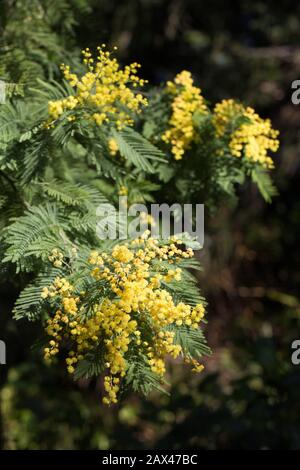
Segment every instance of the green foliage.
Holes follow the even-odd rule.
[[[277,189],[274,186],[269,174],[261,169],[253,169],[251,172],[251,176],[252,180],[257,186],[259,190],[265,201],[269,203],[271,202],[273,197],[277,195],[278,193]]]
[[[41,297],[41,292],[43,288],[48,286],[49,282],[53,282],[56,277],[60,275],[61,271],[56,268],[47,268],[42,274],[37,275],[36,279],[33,283],[29,283],[21,292],[15,304],[13,311],[14,319],[19,320],[25,317],[29,320],[36,320],[43,317],[43,313],[44,303]]]
[[[75,380],[84,379],[82,378],[88,379],[92,377],[99,377],[105,370],[104,362],[102,352],[101,350],[86,354],[85,358],[78,364],[75,370],[74,376]]]
[[[37,325],[10,321],[11,305],[20,288],[29,276],[14,275],[14,265],[0,264],[1,290],[0,332],[9,345],[9,364],[2,368],[0,396],[1,422],[0,446],[6,449],[175,449],[270,449],[299,449],[299,367],[291,365],[290,345],[298,329],[299,310],[295,296],[299,289],[299,251],[298,156],[295,133],[298,109],[290,106],[290,79],[299,75],[297,55],[300,26],[299,5],[290,1],[269,5],[261,0],[234,2],[209,2],[181,1],[138,2],[131,0],[25,1],[1,0],[0,5],[1,41],[0,78],[16,84],[27,94],[29,83],[36,87],[35,76],[57,75],[60,61],[76,64],[78,55],[69,52],[74,44],[74,51],[88,45],[93,49],[100,41],[120,45],[121,60],[141,58],[145,77],[156,83],[170,79],[183,67],[190,69],[211,103],[233,95],[254,106],[265,116],[272,116],[285,135],[280,168],[275,173],[281,196],[265,208],[255,192],[241,191],[227,172],[221,177],[205,180],[211,173],[199,158],[163,165],[159,176],[166,184],[154,197],[164,202],[181,199],[190,202],[193,194],[196,202],[218,202],[214,207],[225,206],[232,191],[231,181],[237,190],[240,210],[228,213],[224,208],[210,224],[206,217],[205,275],[199,275],[210,304],[209,336],[216,354],[207,365],[205,375],[193,378],[178,366],[170,366],[171,397],[156,394],[145,400],[132,396],[113,410],[99,406],[100,382],[82,379],[77,387],[56,364],[49,367],[39,361],[39,354],[32,354],[30,346],[35,339]],[[0,148],[0,205],[1,209],[0,228],[9,224],[9,218],[25,214],[31,183],[21,190],[15,171],[20,149],[15,145],[9,154]],[[67,183],[89,184],[90,173],[74,160],[57,158],[55,162],[55,175],[51,174],[48,179]],[[161,104],[166,109],[145,123],[143,135],[157,146],[160,137],[152,132],[153,122],[167,124],[169,104]],[[106,180],[102,173],[92,184],[111,198],[117,191],[117,185]],[[132,196],[137,176],[130,173],[121,177]],[[32,130],[26,130],[32,107],[23,122],[25,141],[32,136]],[[149,185],[139,174],[139,189],[134,197],[140,200],[143,187]],[[261,292],[263,286],[278,286],[278,290],[264,296]],[[283,300],[288,295],[296,300],[289,309]],[[75,213],[73,220],[85,228],[84,217],[78,218]],[[60,138],[67,141],[67,127],[63,126]],[[115,173],[107,158],[107,172]],[[48,34],[36,34],[37,26]],[[247,292],[245,286],[258,286]],[[204,187],[196,182],[203,178]],[[15,107],[23,100],[14,100]],[[1,255],[6,247],[1,243]]]
[[[148,202],[153,200],[152,193],[160,188],[160,175],[167,165],[164,152],[137,132],[129,128],[117,131],[107,126],[100,128],[88,120],[84,111],[77,113],[75,122],[68,122],[65,115],[53,126],[47,123],[47,101],[63,97],[67,89],[54,82],[50,84],[40,81],[38,89],[23,98],[14,97],[12,101],[1,108],[3,155],[3,193],[1,201],[5,209],[2,214],[1,233],[3,254],[1,262],[3,267],[14,265],[17,274],[28,273],[31,282],[25,281],[14,308],[13,313],[16,320],[22,319],[46,321],[52,310],[41,297],[43,288],[48,288],[58,276],[69,280],[78,290],[87,292],[82,319],[94,316],[94,305],[113,295],[107,286],[91,279],[87,258],[91,249],[110,250],[111,246],[97,238],[96,229],[102,222],[96,210],[100,204],[109,204],[111,215],[115,214],[114,205],[117,201],[115,187],[120,188],[125,184],[129,192],[128,197],[131,202]],[[127,356],[128,368],[124,389],[129,387],[147,395],[151,389],[162,390],[162,379],[152,371],[140,351],[134,350]],[[194,278],[186,269],[199,267],[197,262],[188,260],[177,263],[184,269],[182,283],[174,282],[165,286],[176,303],[183,302],[193,306],[203,302]],[[75,372],[75,379],[88,378],[99,375],[105,370],[103,346],[99,346],[78,363]],[[178,344],[183,344],[185,356],[191,357],[201,356],[201,351],[208,353],[203,336],[199,336],[196,344],[193,331],[186,330],[184,335],[178,333]],[[49,256],[54,250],[60,250],[65,260],[59,268],[50,267]],[[107,142],[111,135],[118,144],[118,158],[110,156]],[[14,194],[8,205],[7,197],[7,185]],[[199,355],[195,354],[195,344],[199,345]],[[151,335],[151,321],[146,334]],[[105,216],[102,221],[107,225]],[[122,224],[121,218],[116,224]]]
[[[172,328],[175,332],[175,336],[174,341],[181,346],[184,353],[189,357],[197,359],[204,355],[209,355],[211,352],[210,348],[206,345],[206,341],[203,334],[201,330],[197,330],[187,327],[181,326],[183,327]]]
[[[168,146],[162,142],[161,136],[168,127],[172,105],[163,88],[148,92],[150,104],[146,111],[135,119],[135,130],[128,128],[119,131],[110,123],[99,126],[87,118],[94,108],[67,110],[53,122],[49,120],[47,103],[73,94],[73,89],[65,82],[58,81],[59,61],[69,62],[79,72],[84,71],[78,60],[78,48],[69,54],[78,14],[90,11],[90,2],[82,0],[66,2],[36,0],[32,2],[17,2],[12,13],[8,2],[3,2],[2,12],[3,47],[1,51],[0,77],[6,80],[9,101],[0,107],[0,201],[1,271],[7,273],[7,282],[19,282],[20,291],[13,311],[15,319],[39,320],[43,323],[53,313],[41,297],[41,291],[50,285],[57,276],[63,276],[80,288],[88,291],[84,314],[88,317],[94,314],[93,305],[109,295],[107,286],[92,282],[87,271],[86,260],[91,249],[110,250],[113,246],[97,239],[96,228],[100,221],[95,209],[101,204],[116,204],[119,190],[126,187],[129,202],[204,202],[210,212],[236,196],[237,189],[249,174],[266,201],[270,201],[275,192],[269,175],[258,165],[251,165],[243,159],[232,158],[226,139],[217,138],[212,123],[212,113],[205,117],[195,114],[192,120],[199,137],[194,141],[182,162],[175,162]],[[128,358],[128,371],[126,385],[147,395],[151,389],[162,390],[161,379],[147,366],[145,357],[135,351]],[[189,270],[200,268],[196,261],[186,260],[177,263],[183,270],[182,280],[162,285],[170,292],[175,303],[184,302],[192,307],[204,301]],[[202,332],[186,327],[175,327],[175,343],[180,345],[185,356],[194,359],[210,353]],[[100,347],[77,364],[75,376],[78,379],[96,377],[104,371],[103,351]],[[49,267],[49,256],[55,248],[64,255],[64,264],[59,268]],[[110,155],[108,139],[114,137],[118,147],[118,155]],[[235,117],[231,122],[229,134],[241,124]],[[16,24],[21,26],[16,35]]]
[[[28,265],[26,259],[33,256],[42,258],[49,254],[49,247],[55,247],[56,240],[61,238],[61,243],[69,240],[65,232],[66,226],[63,219],[60,219],[55,206],[48,204],[45,206],[36,206],[25,212],[26,214],[16,219],[12,219],[12,223],[4,232],[4,240],[7,244],[6,256],[4,257],[3,262],[12,262],[17,264],[17,272],[20,270],[32,269],[32,265]]]
[[[165,183],[165,193],[169,196],[170,200],[191,201],[195,203],[204,202],[208,212],[214,212],[226,201],[235,201],[239,186],[245,183],[246,178],[250,176],[252,181],[257,185],[259,191],[265,200],[269,202],[276,193],[268,170],[263,168],[259,162],[252,162],[244,158],[237,158],[232,155],[229,144],[231,136],[242,124],[251,123],[249,119],[238,114],[232,116],[224,136],[218,136],[213,123],[214,113],[210,104],[205,115],[194,112],[193,119],[195,141],[191,143],[184,153],[182,160],[175,162],[166,170],[162,169],[162,179]],[[171,115],[173,95],[168,95],[165,89],[161,87],[153,91],[150,95],[150,103],[144,114],[143,127],[143,135],[156,145],[160,145],[168,155],[169,160],[173,160],[175,156],[170,153],[170,147],[162,143],[162,136],[165,130],[169,128],[169,120]]]
[[[151,161],[160,162],[166,162],[163,152],[150,143],[148,140],[144,139],[141,135],[129,128],[119,132],[114,131],[113,135],[118,145],[120,153],[126,160],[140,170],[151,174],[155,172],[154,168]]]
[[[152,390],[156,390],[165,394],[167,393],[165,389],[161,386],[161,379],[147,367],[147,358],[141,355],[136,355],[138,356],[132,358],[132,362],[129,364],[128,371],[126,375],[126,385],[131,387],[135,392],[140,393],[146,397]]]
[[[78,16],[90,11],[89,0],[73,0],[69,1],[63,0],[24,0],[11,3],[9,0],[2,0],[0,8],[0,24],[1,38],[0,61],[0,78],[28,87],[35,85],[36,78],[45,76],[51,78],[58,74],[59,64],[67,57],[71,61],[73,56],[67,52],[74,41],[74,30],[76,26]]]

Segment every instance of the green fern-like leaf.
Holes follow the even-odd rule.
[[[4,242],[8,245],[3,262],[10,262],[17,263],[17,271],[19,271],[22,264],[31,251],[34,246],[36,250],[37,243],[48,237],[55,237],[58,241],[58,247],[61,241],[69,240],[64,230],[66,227],[65,221],[58,215],[58,211],[56,205],[47,204],[44,206],[36,206],[26,211],[25,215],[12,219],[12,223],[4,231]],[[49,247],[46,245],[45,250]]]
[[[167,384],[158,375],[151,371],[147,362],[147,358],[141,354],[131,359],[126,374],[126,378],[125,380],[126,386],[130,386],[134,391],[142,394],[146,396],[154,389],[168,395],[167,391],[163,388],[162,384]]]
[[[117,142],[121,155],[130,163],[141,170],[151,173],[156,172],[151,161],[160,162],[165,162],[164,153],[139,134],[131,129],[127,128],[121,131],[114,131],[113,135]]]
[[[61,274],[60,270],[56,268],[49,268],[42,273],[37,276],[36,280],[32,283],[28,284],[22,291],[16,301],[13,311],[14,318],[18,320],[25,317],[31,321],[35,320],[40,316],[43,311],[44,301],[41,297],[43,287],[49,287],[57,276]]]
[[[273,197],[277,195],[278,193],[277,189],[273,184],[269,174],[268,174],[266,170],[254,168],[251,172],[251,176],[252,180],[257,186],[262,196],[266,202],[270,203]]]
[[[211,349],[207,346],[205,337],[200,329],[194,329],[190,327],[186,326],[170,326],[169,330],[175,333],[174,339],[174,343],[179,345],[182,347],[182,351],[185,356],[197,359],[202,356],[211,354]]]
[[[54,180],[49,182],[38,183],[49,196],[57,201],[62,203],[68,206],[84,206],[82,207],[94,206],[95,208],[99,205],[103,203],[108,203],[107,199],[95,188],[85,185],[77,183],[68,183],[57,180]]]
[[[79,362],[75,370],[74,376],[75,380],[83,378],[87,379],[95,376],[96,377],[100,375],[105,369],[104,362],[104,358],[103,351],[101,350],[93,353],[89,353],[85,355],[85,359]]]

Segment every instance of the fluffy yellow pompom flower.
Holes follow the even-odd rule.
[[[128,188],[126,186],[122,185],[122,187],[121,185],[118,191],[118,195],[121,196],[126,196],[128,193]]]
[[[156,239],[149,238],[139,238],[127,244],[115,246],[110,254],[93,251],[88,261],[92,266],[90,274],[92,280],[109,294],[104,296],[99,290],[99,300],[94,300],[89,310],[93,312],[86,315],[89,293],[84,291],[76,296],[75,289],[66,279],[57,278],[52,286],[42,292],[43,298],[54,297],[55,313],[48,321],[46,330],[50,338],[49,344],[44,351],[46,360],[50,360],[60,351],[61,343],[65,340],[73,346],[66,360],[67,371],[72,374],[76,371],[76,365],[91,352],[102,349],[103,365],[106,371],[104,379],[104,389],[107,395],[102,399],[105,404],[116,403],[121,379],[126,376],[131,356],[141,355],[148,369],[162,378],[166,370],[166,359],[168,355],[175,358],[181,353],[192,366],[194,371],[203,370],[197,360],[184,352],[181,345],[176,342],[176,328],[181,327],[197,331],[204,314],[204,307],[202,303],[193,307],[183,302],[176,303],[167,287],[168,283],[181,279],[181,269],[168,269],[169,262],[193,256],[192,250],[181,250],[179,240],[160,246]]]
[[[62,267],[63,263],[63,257],[64,259],[63,253],[62,253],[57,249],[53,249],[51,253],[48,258],[53,264],[54,267],[58,267],[56,268]]]
[[[207,114],[208,111],[206,106],[200,89],[194,86],[194,83],[190,72],[186,71],[183,71],[178,74],[173,82],[167,82],[167,92],[175,96],[172,105],[172,113],[169,122],[170,128],[166,130],[162,136],[162,140],[171,145],[171,150],[176,160],[182,159],[183,155],[197,136],[193,120],[194,113],[196,112],[203,114]]]
[[[127,263],[133,259],[133,255],[132,253],[126,246],[118,245],[113,249],[112,254],[113,258],[114,258],[118,261]]]
[[[244,118],[245,122],[242,122],[237,129],[230,134],[229,148],[232,155],[238,157],[246,156],[244,157],[253,162],[261,164],[264,168],[273,168],[274,164],[272,159],[268,154],[269,151],[276,152],[279,146],[279,142],[277,138],[279,132],[273,129],[269,119],[264,120],[250,107],[245,108],[242,104],[236,102],[231,99],[229,100],[224,100],[216,105],[214,110],[213,123],[216,130],[217,136],[221,137],[225,136],[233,122],[235,120]]]
[[[89,118],[95,122],[100,126],[104,123],[109,122],[114,122],[119,130],[125,126],[130,126],[134,124],[133,117],[133,113],[140,113],[142,105],[147,105],[147,101],[142,94],[136,91],[136,88],[144,85],[147,81],[138,77],[137,71],[140,66],[137,62],[126,66],[122,69],[116,58],[112,57],[110,52],[105,50],[105,44],[98,48],[98,54],[97,59],[93,59],[90,50],[86,49],[82,51],[85,64],[88,70],[82,77],[78,77],[75,73],[71,73],[69,66],[63,64],[62,68],[65,78],[74,90],[74,95],[55,101],[49,101],[49,110],[50,122],[59,118],[63,113],[68,112],[68,119],[73,120],[76,116],[72,114],[72,110],[83,110],[85,117]]]
[[[110,155],[115,156],[117,153],[119,149],[117,141],[113,138],[110,138],[108,141],[108,147]]]

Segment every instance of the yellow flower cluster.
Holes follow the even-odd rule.
[[[274,164],[272,159],[268,154],[269,151],[276,152],[279,146],[278,135],[278,131],[274,130],[269,119],[264,120],[250,107],[245,108],[243,105],[238,103],[231,99],[224,100],[216,105],[214,110],[213,123],[215,127],[217,136],[222,137],[229,131],[233,121],[239,118],[245,118],[246,122],[242,123],[230,136],[229,148],[232,155],[240,158],[244,155],[246,159],[258,163],[267,168],[273,168]]]
[[[118,194],[120,196],[126,196],[128,193],[128,188],[126,186],[122,185],[119,187]]]
[[[115,122],[117,128],[120,129],[125,126],[133,125],[132,113],[140,113],[142,105],[146,105],[147,101],[141,93],[136,92],[136,88],[144,85],[147,81],[138,77],[137,71],[140,66],[137,62],[126,66],[122,69],[116,58],[112,58],[111,52],[105,50],[105,45],[98,46],[98,54],[96,62],[92,57],[92,55],[89,49],[82,51],[85,63],[88,70],[81,78],[70,71],[70,67],[63,64],[62,68],[65,78],[74,89],[74,95],[58,100],[49,102],[49,108],[50,122],[59,118],[64,112],[76,109],[83,109],[86,113],[87,117],[90,118],[100,126],[106,122]],[[75,115],[71,112],[68,117],[69,121],[75,119]]]
[[[115,156],[117,153],[119,149],[117,141],[113,138],[110,138],[108,141],[108,146],[109,152],[111,156]]]
[[[193,119],[194,113],[197,112],[203,114],[207,114],[208,111],[206,106],[200,89],[195,86],[190,72],[186,71],[182,71],[175,78],[174,82],[167,82],[167,92],[175,96],[172,105],[172,114],[169,122],[170,128],[166,130],[162,137],[162,140],[171,145],[171,150],[176,160],[180,160],[185,152],[190,146],[192,142],[196,140],[197,136]]]
[[[120,379],[126,375],[128,364],[127,359],[133,351],[139,350],[147,359],[149,368],[160,376],[164,376],[166,356],[169,355],[175,358],[182,352],[181,346],[174,343],[175,334],[172,328],[183,325],[197,329],[204,315],[204,308],[202,304],[192,307],[182,302],[176,304],[168,290],[163,287],[173,280],[181,280],[181,268],[171,269],[167,267],[176,261],[193,256],[193,250],[181,250],[179,241],[175,239],[168,244],[160,246],[156,239],[142,237],[123,245],[116,245],[110,253],[93,251],[90,255],[91,275],[97,283],[106,285],[111,294],[94,303],[92,308],[93,315],[84,315],[86,307],[86,292],[75,295],[75,288],[65,279],[57,279],[49,289],[44,288],[42,298],[54,298],[60,304],[53,317],[48,320],[47,332],[51,339],[45,351],[45,358],[50,359],[58,353],[61,341],[67,338],[73,345],[73,349],[66,360],[68,371],[73,374],[77,362],[84,358],[86,353],[98,347],[104,348],[104,364],[107,371],[104,380],[104,388],[106,392],[103,402],[107,404],[116,403]],[[194,360],[192,364],[196,371],[198,362]],[[198,371],[202,369],[198,364]]]
[[[53,266],[58,268],[63,266],[63,259],[64,258],[63,253],[62,253],[57,249],[53,249],[50,256],[48,257],[49,261],[53,263]]]

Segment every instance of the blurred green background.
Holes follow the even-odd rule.
[[[26,83],[38,76],[58,77],[58,64],[78,49],[104,42],[118,46],[121,62],[136,60],[143,64],[143,75],[157,85],[185,68],[191,70],[205,97],[211,102],[228,97],[238,98],[251,105],[263,116],[271,118],[281,137],[281,150],[275,158],[276,168],[274,176],[280,194],[267,206],[252,186],[243,187],[238,203],[225,207],[206,221],[205,249],[198,255],[205,268],[198,281],[209,303],[206,333],[214,353],[206,362],[205,372],[197,377],[182,365],[169,364],[170,396],[153,394],[146,400],[131,395],[116,407],[105,408],[101,405],[100,383],[83,381],[76,384],[60,368],[44,366],[39,350],[30,346],[39,336],[39,325],[12,321],[10,312],[18,286],[7,285],[0,294],[0,337],[7,343],[7,366],[0,366],[0,447],[4,449],[178,449],[196,447],[203,449],[300,449],[300,367],[291,363],[291,342],[300,337],[300,253],[298,236],[300,223],[300,176],[299,141],[300,109],[291,103],[291,81],[300,78],[300,6],[291,1],[273,3],[265,1],[143,0],[30,0],[2,0],[0,7],[0,77]]]

